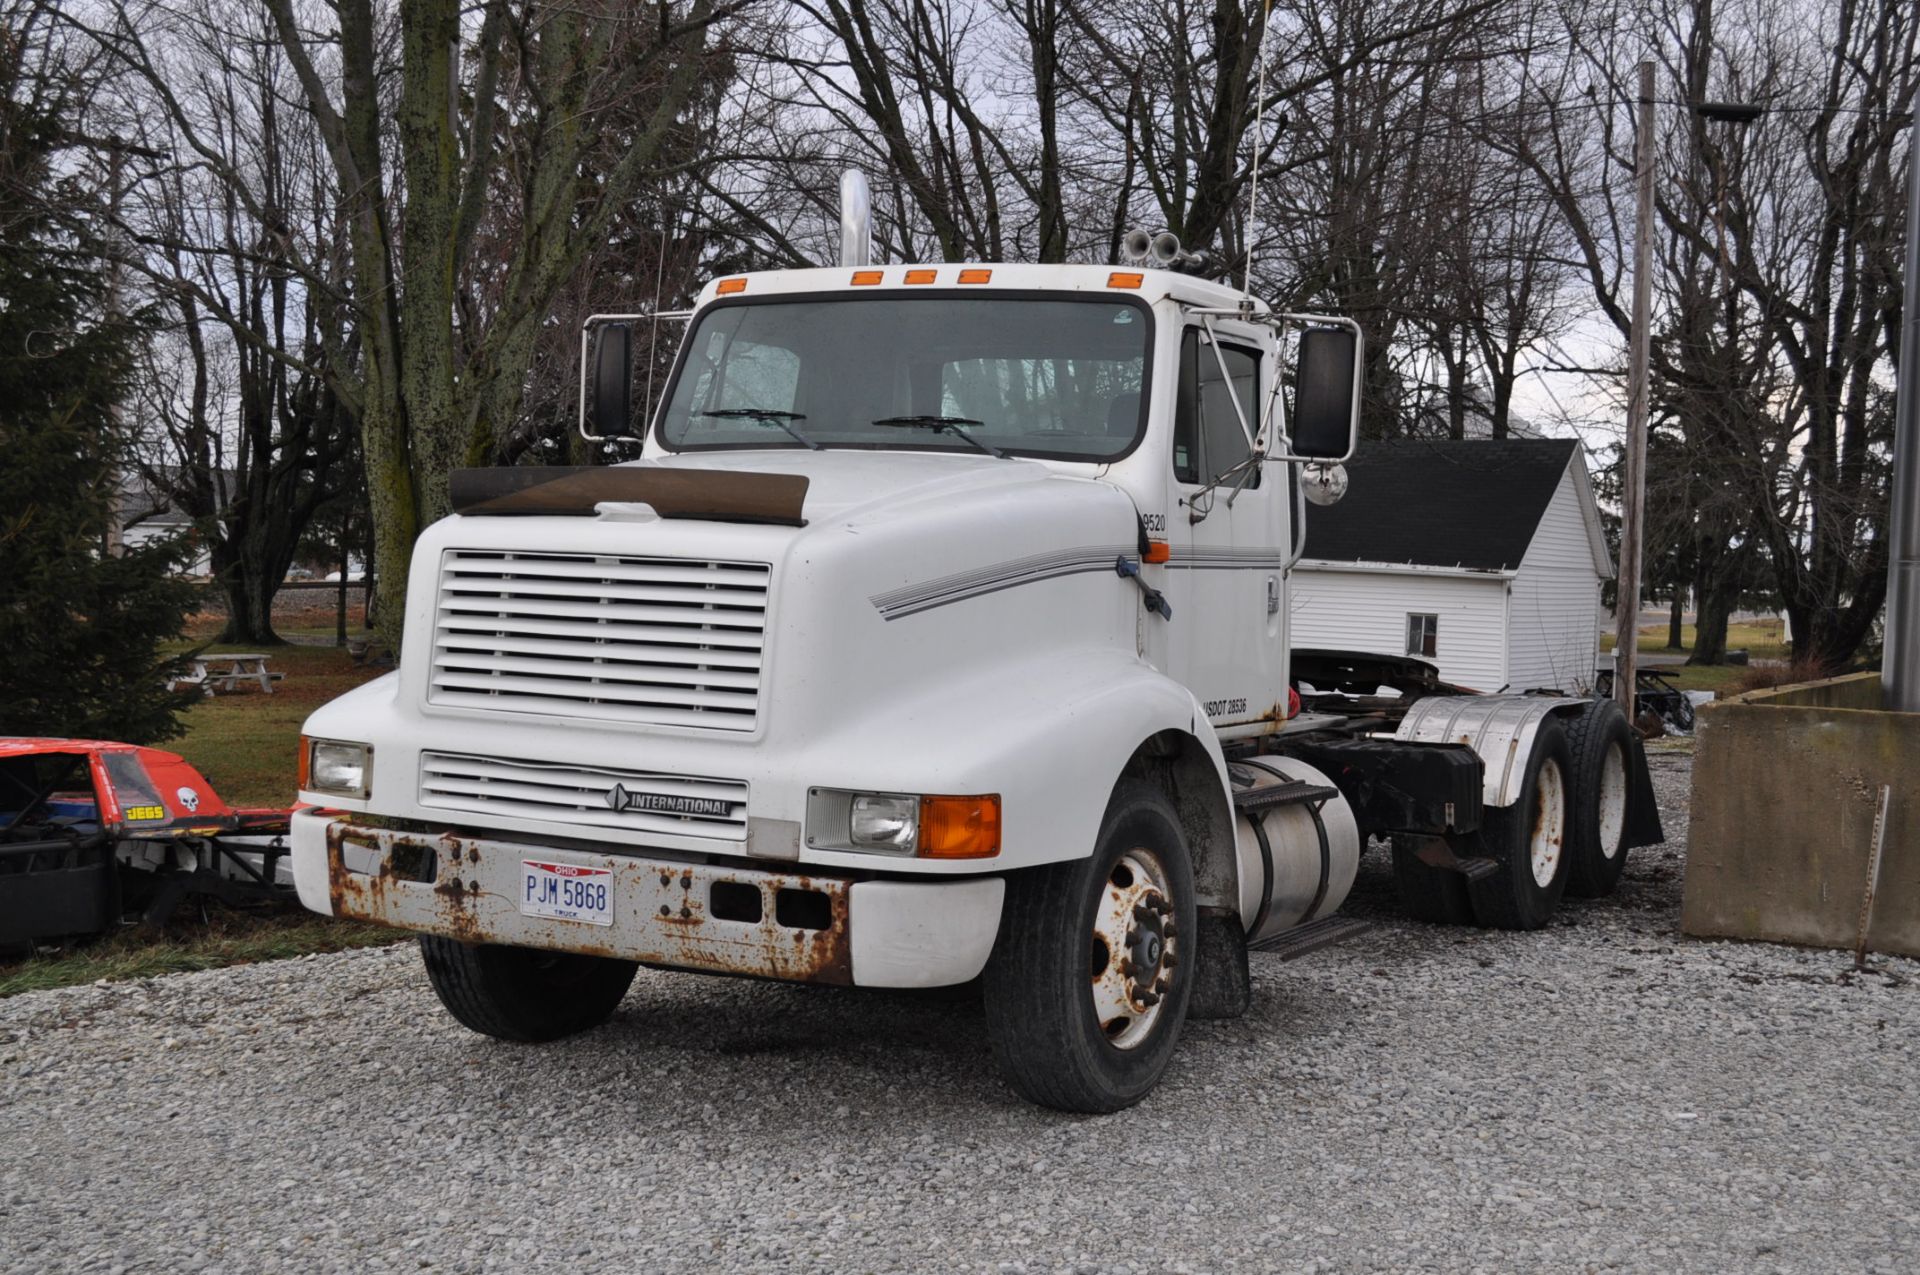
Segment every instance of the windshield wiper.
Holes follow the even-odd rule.
[[[695,414],[703,417],[734,420],[750,420],[760,424],[778,427],[807,447],[814,450],[822,450],[822,445],[806,436],[792,426],[791,422],[805,420],[806,415],[774,409],[752,408],[731,408],[703,411]]]
[[[907,415],[876,419],[870,423],[878,426],[927,428],[936,432],[950,433],[992,456],[1006,459],[1006,453],[964,432],[962,427],[983,425],[983,421],[966,417],[935,415]]]

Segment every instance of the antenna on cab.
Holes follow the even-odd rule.
[[[1266,65],[1265,34],[1270,22],[1271,0],[1263,0],[1257,39],[1256,118],[1251,161],[1249,200],[1245,229],[1246,243],[1246,257],[1243,273],[1243,292],[1246,298],[1245,307],[1252,307],[1251,276],[1254,252],[1254,222],[1257,211],[1260,167],[1265,136],[1264,121]]]

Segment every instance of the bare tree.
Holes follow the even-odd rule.
[[[527,372],[552,302],[643,180],[655,175],[714,54],[712,34],[745,0],[690,0],[638,8],[613,0],[558,4],[535,0],[488,0],[467,20],[455,0],[402,0],[391,10],[373,0],[344,0],[323,10],[298,9],[294,0],[266,0],[276,41],[325,149],[341,222],[341,273],[310,259],[297,263],[305,282],[350,308],[353,353],[328,362],[334,390],[361,425],[380,588],[395,598],[405,591],[413,541],[420,529],[448,511],[446,474],[459,465],[484,463],[518,415]],[[115,22],[100,38],[149,83],[190,156],[222,179],[257,219],[270,221],[245,172],[235,171],[145,39],[167,21],[166,11],[115,0]],[[640,122],[607,163],[600,122],[608,117]],[[404,609],[390,605],[379,610],[382,637],[397,648]],[[462,310],[463,284],[485,275],[484,308]],[[501,215],[516,228],[512,236],[484,237],[482,227]],[[475,257],[484,242],[495,255]]]
[[[119,220],[127,271],[143,276],[162,328],[143,360],[137,445],[132,458],[147,490],[192,517],[228,605],[224,641],[254,645],[278,642],[272,623],[272,603],[314,511],[356,482],[349,460],[352,422],[335,391],[330,360],[347,356],[346,311],[329,292],[314,292],[294,269],[296,260],[320,260],[337,227],[318,136],[304,113],[282,106],[290,86],[276,40],[257,9],[206,3],[195,10],[196,21],[165,46],[181,82],[175,98],[218,151],[224,170],[248,178],[246,197],[201,165],[171,160],[182,148],[168,117],[147,115],[141,84],[110,108],[123,135],[140,137],[144,162]]]
[[[1895,0],[1834,0],[1811,8],[1766,0],[1714,7],[1708,0],[1671,0],[1641,19],[1629,9],[1594,13],[1562,73],[1560,102],[1571,104],[1576,76],[1596,86],[1589,111],[1564,111],[1546,139],[1521,152],[1563,211],[1599,308],[1624,335],[1620,264],[1624,259],[1625,83],[1642,47],[1675,50],[1663,69],[1672,101],[1656,186],[1665,245],[1654,360],[1656,405],[1681,437],[1691,470],[1652,489],[1687,512],[1703,623],[1696,656],[1719,659],[1747,555],[1763,548],[1791,625],[1796,655],[1826,665],[1846,660],[1864,641],[1883,602],[1886,559],[1882,536],[1888,412],[1885,392],[1898,321],[1899,194],[1906,180],[1896,135],[1912,106],[1916,85],[1916,17]],[[1740,134],[1687,109],[1714,97],[1771,104],[1769,116]]]

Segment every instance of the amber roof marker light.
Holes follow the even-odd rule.
[[[932,269],[916,269],[907,271],[904,278],[905,283],[911,285],[924,285],[936,282],[937,276],[937,271]]]
[[[861,270],[853,272],[850,283],[854,286],[873,286],[881,284],[885,278],[882,270]]]
[[[739,277],[720,280],[715,287],[716,295],[728,295],[735,294],[745,291],[747,284],[747,279]]]
[[[991,280],[993,272],[989,269],[979,269],[964,269],[959,272],[958,279],[959,284],[967,285],[988,284]]]

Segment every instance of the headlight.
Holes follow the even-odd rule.
[[[314,792],[363,799],[370,795],[370,745],[322,739],[306,740],[304,788]]]
[[[917,842],[920,800],[916,797],[863,794],[852,797],[849,819],[849,839],[855,847],[910,853]]]
[[[934,796],[864,793],[816,788],[809,791],[806,831],[807,845],[820,849],[864,851],[925,858],[988,858],[998,855],[1000,847],[1000,797],[996,794],[973,796]]]

